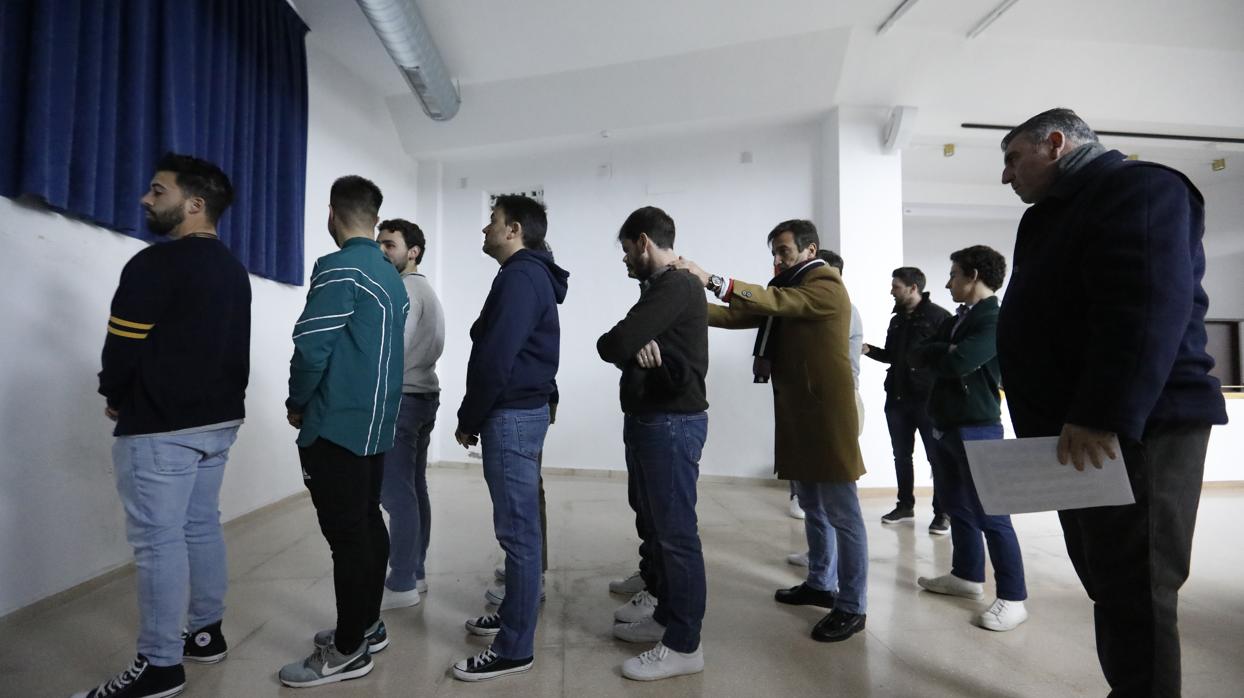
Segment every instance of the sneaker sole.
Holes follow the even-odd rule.
[[[619,612],[615,612],[614,617],[615,622],[620,623],[627,623],[640,622],[649,618],[654,614],[655,609],[651,609],[645,613],[635,616],[623,615]]]
[[[183,655],[183,661],[204,665],[209,665],[218,663],[222,661],[227,657],[228,651],[226,651],[215,655],[205,656],[197,656]]]
[[[929,529],[929,535],[945,536],[950,534],[950,529],[941,530]]]
[[[918,582],[918,586],[922,589],[931,593],[942,595],[979,600],[984,597],[984,592],[971,593],[945,589],[930,588]]]
[[[453,668],[453,674],[456,679],[467,682],[476,682],[494,679],[513,674],[523,673],[529,671],[532,667],[534,662],[522,666],[491,672],[474,673],[459,669],[456,665]]]
[[[623,667],[622,674],[627,679],[638,681],[654,681],[671,678],[702,673],[704,668],[702,664],[698,668],[694,668],[683,671],[665,673],[658,675],[633,675],[629,673]]]
[[[396,609],[413,607],[421,604],[421,599],[416,595],[414,602],[407,602],[382,604],[380,608],[381,611],[392,610]]]
[[[283,685],[295,688],[301,688],[317,686],[360,678],[370,673],[375,668],[375,662],[369,661],[366,665],[357,669],[349,671],[344,671],[328,676],[305,682],[297,682],[289,681],[283,678],[278,679]]]
[[[884,525],[893,525],[902,523],[907,522],[914,522],[914,516],[913,516],[895,520],[888,520],[884,518],[881,519],[881,523]]]

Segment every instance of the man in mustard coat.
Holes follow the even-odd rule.
[[[804,510],[809,552],[809,571],[806,583],[776,592],[777,602],[833,609],[813,627],[812,638],[828,642],[844,640],[864,628],[866,608],[867,542],[855,482],[865,472],[858,443],[858,420],[848,344],[851,304],[839,272],[816,257],[820,239],[811,221],[790,219],[777,225],[767,237],[777,275],[766,287],[709,274],[693,262],[680,258],[675,266],[689,270],[727,306],[709,305],[708,324],[714,327],[758,330],[753,370],[756,382],[772,382],[775,411],[775,468],[778,478],[794,481]]]

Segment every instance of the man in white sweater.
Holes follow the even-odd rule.
[[[429,542],[431,517],[426,477],[427,452],[439,405],[439,385],[435,367],[444,347],[445,328],[442,308],[431,284],[418,269],[426,250],[426,237],[417,225],[401,218],[380,222],[378,240],[386,256],[398,270],[410,300],[410,307],[405,325],[403,386],[394,446],[385,456],[381,503],[390,516],[390,571],[386,580],[381,611],[416,605],[426,588],[425,560]]]

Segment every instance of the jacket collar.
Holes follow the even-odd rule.
[[[1125,156],[1117,150],[1109,150],[1099,155],[1073,171],[1062,176],[1054,183],[1045,199],[1056,198],[1069,198],[1073,196],[1087,183],[1107,169],[1117,165],[1125,160]]]

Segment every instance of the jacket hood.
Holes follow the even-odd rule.
[[[567,294],[569,272],[558,266],[554,261],[552,253],[544,250],[533,250],[524,248],[513,254],[504,264],[502,268],[515,264],[525,264],[539,267],[548,277],[552,285],[556,302],[561,305]]]

